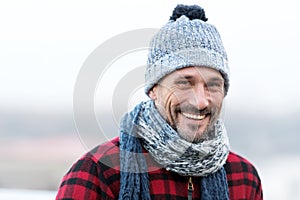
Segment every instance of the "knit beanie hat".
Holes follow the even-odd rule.
[[[222,43],[220,35],[214,25],[206,23],[207,19],[204,10],[199,6],[195,5],[191,6],[181,5],[177,5],[168,23],[159,30],[152,39],[148,55],[148,61],[145,76],[145,93],[148,94],[152,87],[156,84],[165,76],[176,70],[192,66],[200,66],[212,68],[220,72],[224,79],[225,95],[227,94],[229,86],[229,71],[227,55]]]

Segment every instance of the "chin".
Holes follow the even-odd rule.
[[[178,129],[178,133],[181,137],[182,138],[187,141],[193,143],[200,143],[204,141],[208,140],[214,137],[215,134],[214,133],[213,125],[211,125],[207,127],[203,130],[201,132],[198,128],[198,130],[191,131],[189,132],[183,131],[188,129]]]
[[[183,139],[189,142],[194,143],[199,143],[207,139],[209,137],[204,133],[200,133],[200,134],[195,136],[195,135],[190,133],[190,134],[183,131],[178,131],[178,133],[182,139]]]

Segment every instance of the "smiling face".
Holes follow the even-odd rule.
[[[221,110],[224,97],[224,80],[220,72],[210,68],[204,67],[188,67],[173,72],[166,76],[155,86],[152,89],[149,93],[150,98],[154,100],[156,108],[171,126],[177,131],[180,136],[190,142],[197,143],[210,136],[210,131],[218,118]]]

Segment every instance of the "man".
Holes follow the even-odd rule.
[[[229,90],[229,71],[226,53],[217,30],[213,25],[206,23],[207,19],[203,9],[198,6],[190,6],[178,5],[174,10],[169,22],[155,35],[151,43],[146,74],[145,92],[150,97],[150,101],[142,102],[124,116],[120,126],[120,136],[93,149],[76,162],[64,177],[57,195],[57,199],[192,199],[253,199],[257,200],[263,199],[260,179],[255,168],[250,162],[230,151],[226,130],[220,116],[223,100]]]

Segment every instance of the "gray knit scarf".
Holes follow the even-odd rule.
[[[120,130],[120,156],[121,182],[119,195],[119,199],[125,199],[136,200],[141,199],[146,200],[150,200],[149,181],[148,170],[146,160],[143,154],[143,147],[148,151],[155,161],[168,170],[175,172],[183,176],[201,176],[201,200],[220,199],[225,200],[229,199],[227,180],[225,171],[223,165],[225,164],[229,151],[229,145],[226,131],[223,123],[220,119],[215,123],[214,128],[215,137],[196,144],[187,141],[181,138],[178,134],[163,118],[159,113],[155,107],[152,100],[138,104],[131,112],[129,112],[122,118]]]

